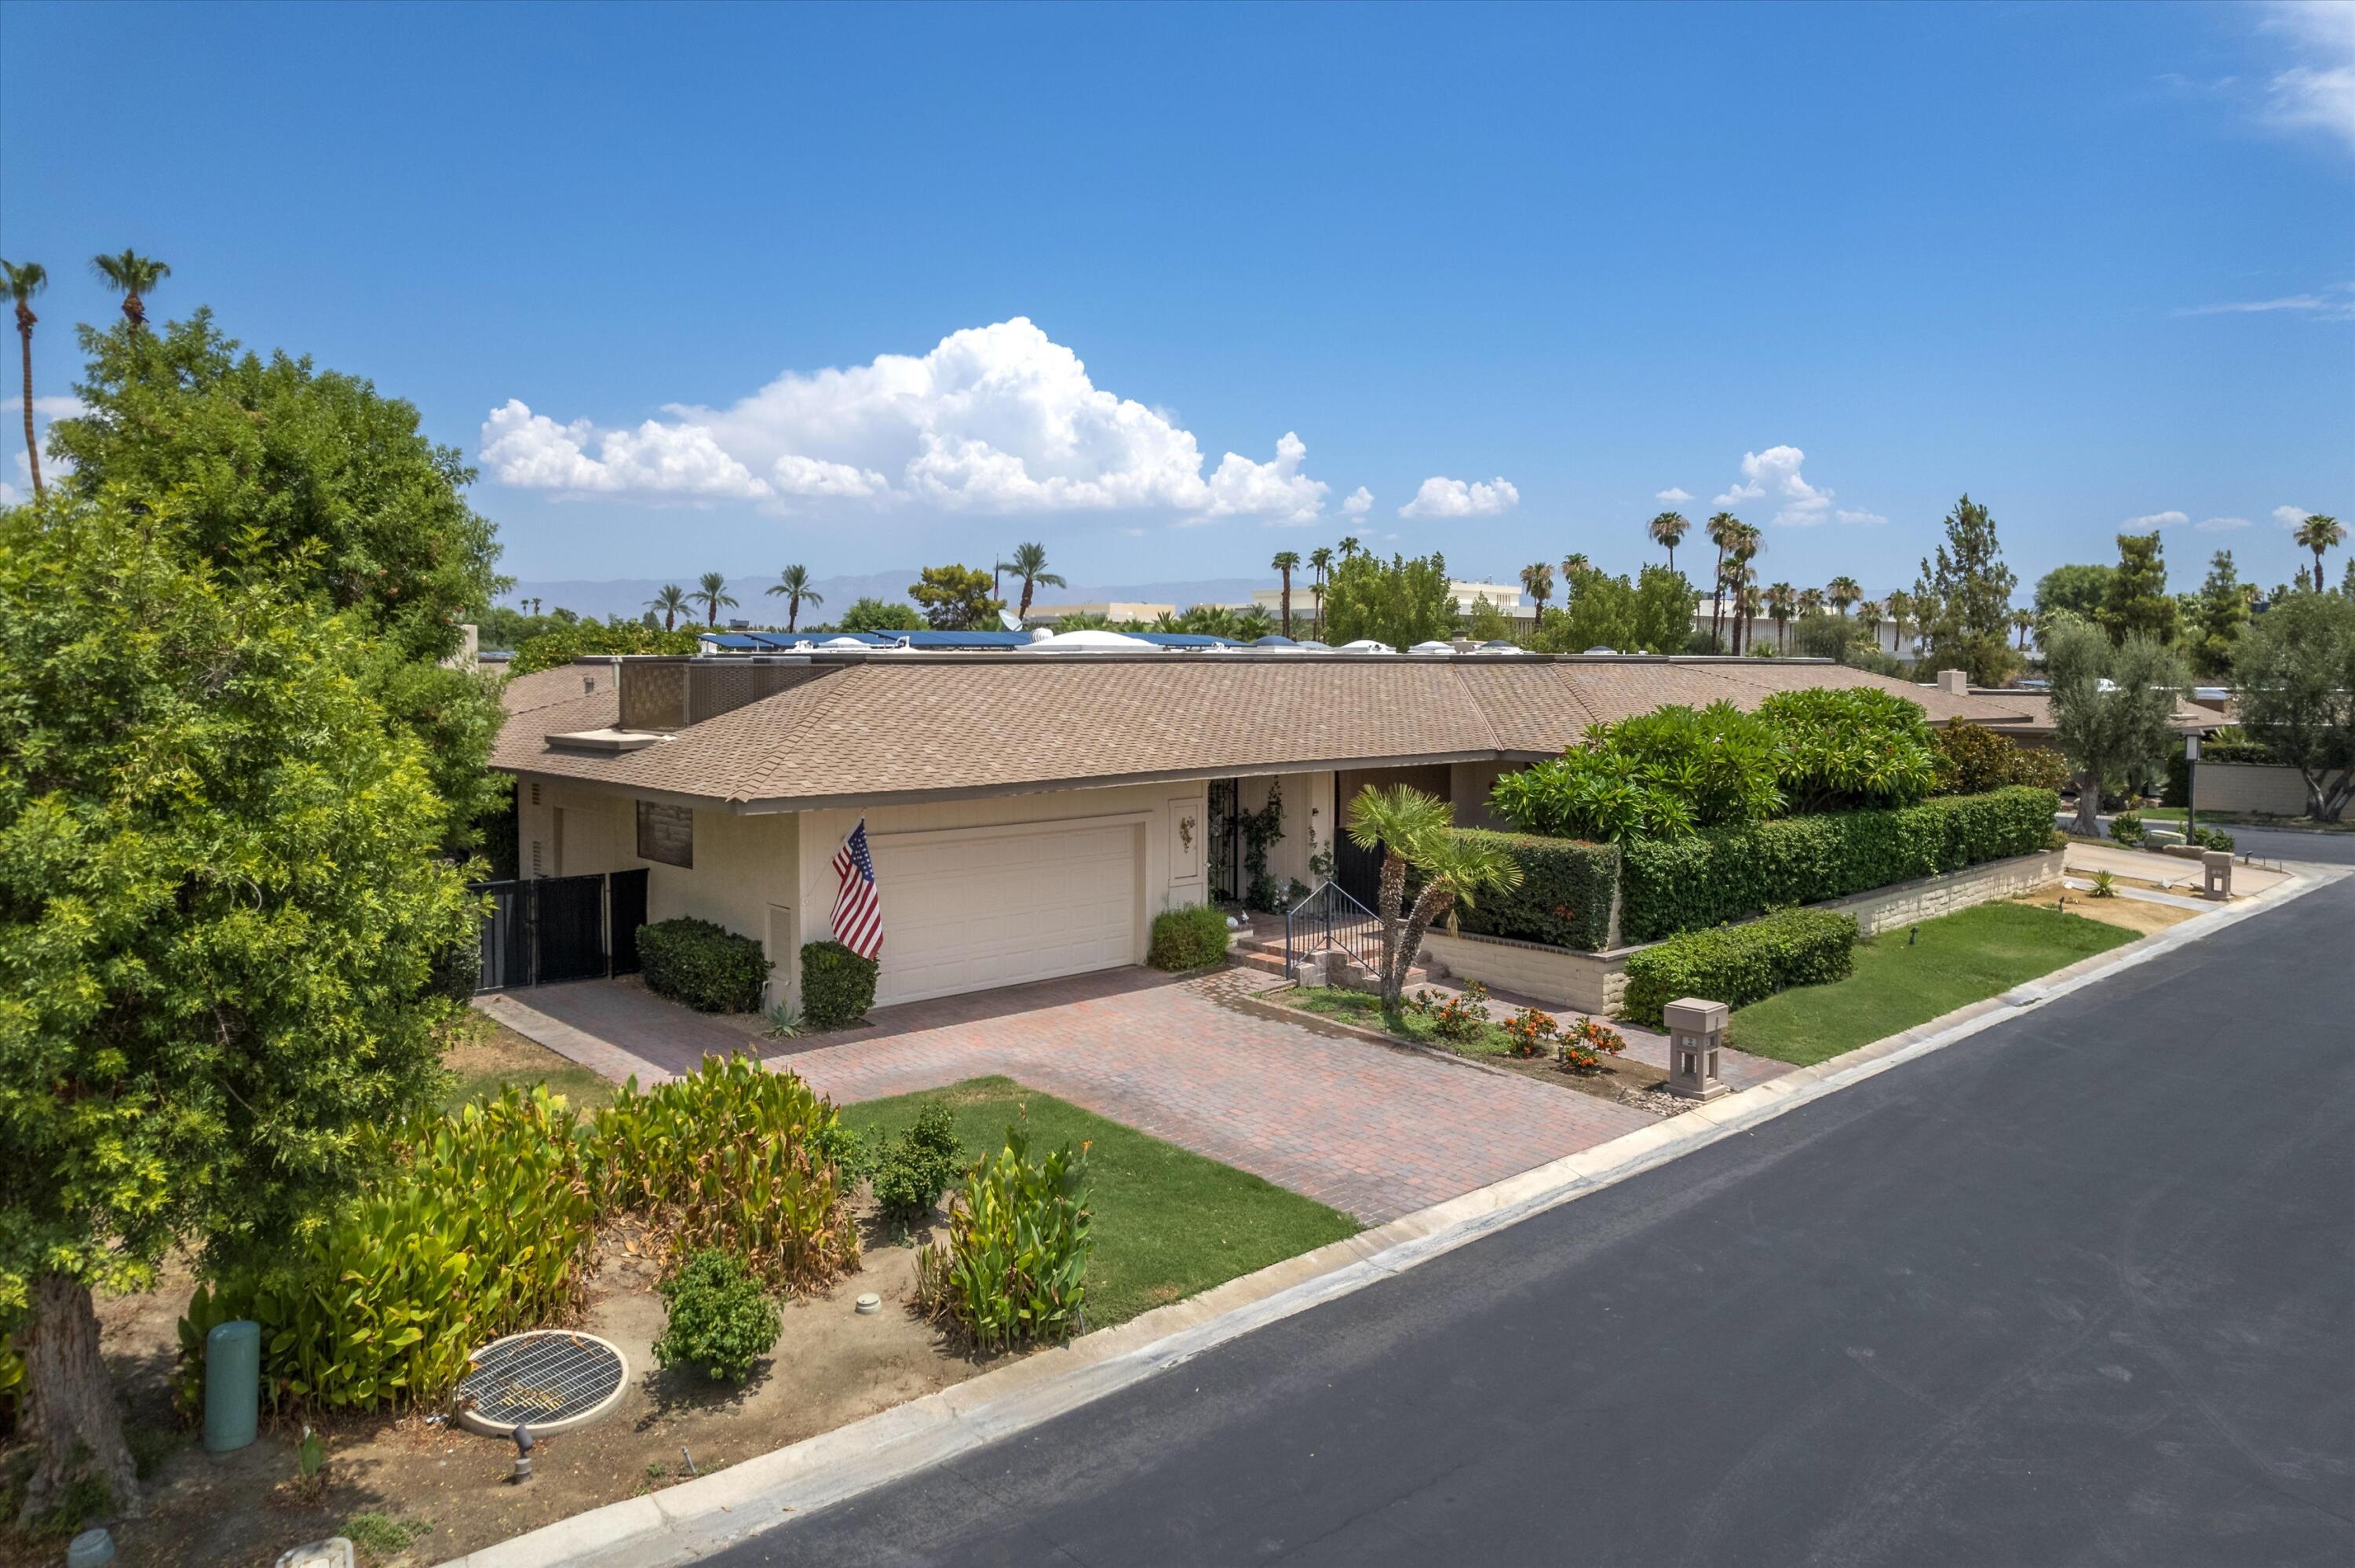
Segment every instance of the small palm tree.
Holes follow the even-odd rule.
[[[1827,587],[1827,597],[1837,613],[1844,617],[1848,614],[1849,609],[1862,599],[1862,590],[1853,577],[1843,575],[1833,578]]]
[[[135,330],[144,327],[145,321],[144,297],[172,272],[168,264],[127,249],[115,256],[101,255],[92,259],[93,272],[109,287],[123,296],[122,310]]]
[[[2347,531],[2332,515],[2308,514],[2298,526],[2295,536],[2296,545],[2311,550],[2315,557],[2314,588],[2318,593],[2324,590],[2324,556],[2326,550],[2344,542]]]
[[[1796,610],[1796,596],[1792,585],[1786,582],[1778,582],[1768,587],[1765,599],[1768,613],[1775,622],[1777,632],[1777,652],[1786,652],[1787,647],[1787,627]]]
[[[708,626],[716,627],[718,611],[721,608],[737,608],[739,601],[726,593],[726,583],[722,574],[715,571],[703,574],[699,579],[699,589],[687,597],[691,600],[705,605],[708,614]]]
[[[1282,634],[1288,640],[1292,635],[1291,585],[1292,573],[1303,564],[1297,552],[1285,550],[1277,553],[1271,561],[1272,568],[1279,571],[1281,581],[1280,600]]]
[[[1669,570],[1674,571],[1674,551],[1690,528],[1689,523],[1681,514],[1674,511],[1666,511],[1656,515],[1646,526],[1647,535],[1652,541],[1664,546],[1668,553]]]
[[[660,612],[664,619],[664,630],[668,631],[675,630],[677,616],[688,608],[688,596],[678,585],[666,585],[658,592],[655,598],[646,602],[647,609]]]
[[[1364,789],[1349,804],[1347,829],[1353,842],[1365,850],[1382,853],[1377,904],[1383,938],[1380,999],[1385,1017],[1397,1018],[1406,975],[1433,921],[1460,903],[1469,907],[1487,889],[1510,890],[1521,882],[1520,866],[1500,844],[1455,832],[1450,806],[1409,786]],[[1409,869],[1421,874],[1422,885],[1411,906],[1406,899]]]
[[[1820,612],[1825,608],[1825,596],[1823,590],[1811,587],[1799,591],[1796,599],[1796,606],[1799,615],[1804,616]]]
[[[1725,566],[1729,550],[1745,525],[1733,514],[1721,511],[1710,517],[1704,526],[1706,535],[1719,550],[1712,595],[1711,635],[1713,646],[1721,647],[1721,620],[1722,599],[1725,588]]]
[[[43,482],[34,426],[34,402],[31,350],[33,331],[37,320],[28,302],[47,287],[46,269],[38,262],[13,263],[0,260],[0,278],[5,278],[5,287],[14,302],[16,322],[22,345],[23,381],[22,408],[24,431],[27,449],[31,482],[37,500],[43,494]]]
[[[1044,585],[1060,588],[1068,586],[1064,577],[1047,569],[1047,556],[1041,543],[1019,544],[1008,561],[997,563],[994,572],[1009,572],[1017,575],[1022,584],[1018,616],[1026,620],[1031,605],[1036,586]]]
[[[798,610],[804,605],[823,606],[824,596],[811,588],[809,573],[805,566],[794,564],[783,567],[779,583],[765,589],[770,596],[783,595],[788,598],[788,632],[797,630]]]
[[[1551,563],[1539,562],[1522,567],[1518,577],[1533,606],[1533,627],[1541,626],[1545,603],[1551,594],[1553,580]]]
[[[2018,650],[2024,652],[2029,633],[2035,624],[2035,615],[2032,609],[2025,608],[2017,608],[2010,612],[2009,620],[2019,636]]]

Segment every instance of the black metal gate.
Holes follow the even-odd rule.
[[[492,907],[482,927],[482,969],[478,991],[490,991],[635,972],[639,967],[636,936],[647,911],[647,873],[641,869],[612,874],[486,882],[472,885],[472,890],[490,895]]]
[[[1206,844],[1211,900],[1216,903],[1240,904],[1242,893],[1242,844],[1240,779],[1211,779],[1208,784],[1209,833]]]

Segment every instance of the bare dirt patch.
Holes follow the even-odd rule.
[[[2122,897],[2096,898],[2086,893],[2070,892],[2065,912],[2146,935],[2160,932],[2196,916],[2198,912],[2173,906]],[[2033,896],[2010,901],[2028,906],[2051,908],[2054,903],[2050,897]]]
[[[293,1487],[301,1422],[269,1422],[254,1445],[233,1454],[210,1456],[170,1404],[178,1320],[193,1282],[185,1266],[176,1266],[155,1290],[100,1304],[103,1349],[127,1398],[135,1446],[155,1451],[143,1517],[112,1525],[123,1568],[267,1567],[285,1547],[337,1533],[353,1516],[369,1511],[432,1527],[405,1552],[369,1557],[378,1565],[435,1563],[597,1506],[660,1489],[819,1434],[962,1381],[993,1363],[965,1355],[911,1311],[916,1251],[868,1224],[863,1266],[827,1291],[785,1301],[779,1343],[741,1390],[655,1368],[651,1350],[665,1323],[651,1263],[630,1253],[619,1230],[606,1237],[579,1325],[616,1343],[629,1360],[630,1383],[616,1408],[591,1425],[539,1441],[529,1483],[510,1484],[514,1447],[419,1414],[322,1419],[331,1455],[325,1494],[303,1499]],[[0,1564],[48,1564],[62,1560],[63,1543],[0,1535]],[[879,1315],[858,1316],[855,1298],[868,1291],[883,1298]]]

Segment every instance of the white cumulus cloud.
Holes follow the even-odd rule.
[[[2179,510],[2170,509],[2153,514],[2124,519],[2120,525],[2125,530],[2134,532],[2146,532],[2189,524],[2190,520],[2187,514]]]
[[[2302,525],[2306,517],[2311,514],[2311,509],[2303,506],[2281,505],[2273,509],[2271,514],[2277,524],[2283,527],[2294,529]]]
[[[2242,529],[2250,526],[2250,519],[2234,516],[2213,516],[2200,521],[2195,525],[2199,531],[2216,532]]]
[[[1693,495],[1680,487],[1672,487],[1656,493],[1656,500],[1672,504],[1679,504],[1689,502],[1694,499]]]
[[[1487,482],[1469,482],[1439,476],[1424,479],[1413,499],[1398,512],[1402,518],[1456,518],[1498,514],[1517,505],[1519,498],[1517,487],[1501,476]]]
[[[2296,130],[2318,130],[2355,150],[2355,6],[2343,0],[2278,0],[2264,10],[2265,30],[2290,38],[2295,63],[2275,73],[2266,86],[2264,117],[2275,126]]]
[[[1340,509],[1343,514],[1351,518],[1362,517],[1371,510],[1375,500],[1369,489],[1360,484],[1342,503]]]
[[[1829,520],[1859,524],[1885,524],[1886,517],[1868,510],[1835,508],[1833,489],[1814,485],[1802,473],[1806,454],[1801,449],[1786,444],[1744,454],[1741,461],[1742,479],[1712,500],[1711,504],[1724,509],[1766,499],[1776,506],[1772,521],[1785,526],[1809,526]]]
[[[499,482],[563,494],[615,493],[655,499],[750,500],[783,506],[797,499],[877,506],[912,502],[950,509],[1001,513],[1163,510],[1199,519],[1242,514],[1277,523],[1308,523],[1322,514],[1328,485],[1302,472],[1306,445],[1287,431],[1264,462],[1229,451],[1208,474],[1197,439],[1162,413],[1094,386],[1080,358],[1024,317],[951,334],[924,355],[884,355],[865,366],[785,374],[725,408],[676,404],[634,429],[599,429],[585,419],[560,423],[512,398],[483,425],[481,460]]]

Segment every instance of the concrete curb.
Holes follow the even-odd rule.
[[[581,1568],[683,1563],[1088,1404],[1260,1328],[1390,1277],[1497,1232],[1966,1039],[2015,1013],[2138,966],[2355,873],[2315,866],[2272,889],[1830,1060],[1782,1076],[1220,1286],[1212,1290],[820,1436],[651,1495],[603,1506],[443,1563],[442,1568]]]

